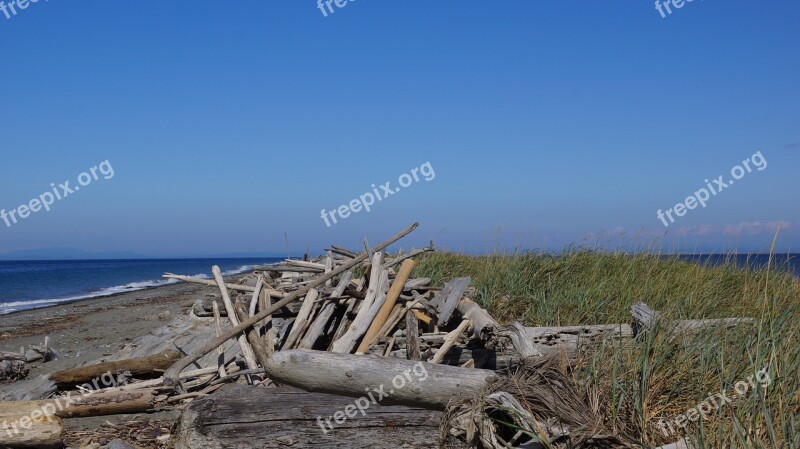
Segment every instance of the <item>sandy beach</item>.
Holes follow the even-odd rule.
[[[90,299],[44,308],[18,312],[0,316],[0,350],[15,352],[32,344],[41,344],[45,336],[51,336],[52,345],[61,355],[61,359],[45,363],[31,363],[29,378],[60,370],[73,368],[114,353],[132,340],[166,324],[176,317],[187,314],[194,301],[212,293],[212,289],[202,286],[180,283],[106,297]],[[160,427],[170,428],[180,410],[167,409],[141,418],[131,415],[119,415],[65,420],[68,446],[77,446],[83,437],[90,435],[97,441],[103,441],[103,425],[107,422],[118,424],[136,420],[140,423],[131,426],[139,431],[143,429],[157,434]],[[108,440],[116,435],[111,428],[107,427]],[[154,446],[142,443],[143,448]]]

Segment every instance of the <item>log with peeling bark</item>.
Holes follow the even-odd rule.
[[[134,375],[148,375],[157,374],[167,369],[180,359],[181,355],[176,350],[166,350],[150,356],[139,358],[108,362],[56,372],[49,375],[50,380],[59,385],[71,385],[89,382],[96,379],[100,379],[103,375],[109,373],[114,374],[120,371],[128,371]]]

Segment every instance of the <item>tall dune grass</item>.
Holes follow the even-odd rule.
[[[640,299],[672,319],[752,317],[756,323],[726,330],[714,329],[678,338],[667,338],[667,333],[651,332],[640,336],[631,344],[601,347],[573,362],[569,373],[584,389],[587,401],[605,419],[608,426],[649,447],[671,442],[685,436],[702,448],[800,448],[800,350],[797,345],[800,327],[800,280],[774,267],[755,270],[728,265],[705,266],[655,254],[570,250],[558,255],[525,253],[472,256],[449,253],[432,253],[422,258],[414,275],[431,277],[436,286],[456,276],[470,276],[477,291],[476,299],[501,321],[519,320],[528,326],[560,326],[580,324],[630,323],[630,306]],[[699,419],[672,435],[664,431],[659,421],[680,415],[704,402],[712,393],[732,392],[737,382],[746,380],[765,366],[772,383],[766,387],[760,386],[709,414],[707,420]]]

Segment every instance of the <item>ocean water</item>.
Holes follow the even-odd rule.
[[[109,260],[29,261],[0,261],[0,315],[22,310],[51,306],[62,303],[145,289],[180,282],[161,278],[165,272],[211,278],[211,265],[219,265],[224,275],[238,274],[251,270],[253,266],[283,260],[275,258],[238,258],[234,259],[157,259]]]
[[[701,264],[715,265],[731,263],[737,266],[753,269],[765,269],[770,259],[769,254],[694,254],[691,255],[679,255],[681,259]],[[776,254],[772,256],[771,269],[788,272],[800,277],[800,254]]]

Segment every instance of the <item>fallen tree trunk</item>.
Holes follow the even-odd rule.
[[[134,375],[151,374],[160,371],[164,371],[181,358],[181,356],[177,351],[171,350],[167,350],[158,354],[145,357],[103,363],[57,372],[50,374],[50,380],[59,385],[73,385],[98,379],[105,374],[110,373],[114,374],[119,371],[129,371]]]

